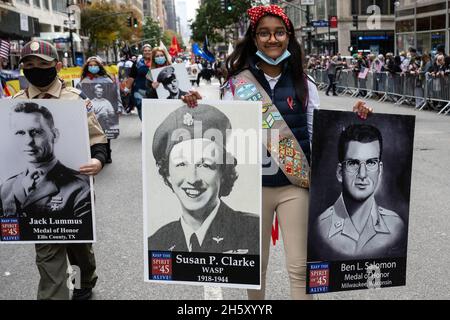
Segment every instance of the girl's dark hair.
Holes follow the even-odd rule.
[[[288,69],[291,73],[294,83],[297,99],[301,101],[304,109],[306,110],[308,99],[308,90],[307,77],[304,71],[304,54],[301,46],[296,37],[292,22],[289,19],[289,26],[287,26],[279,16],[268,14],[264,16],[273,16],[280,19],[286,27],[289,33],[289,42],[288,49],[291,55],[288,59],[289,68]],[[254,40],[256,36],[256,31],[258,24],[256,24],[253,29],[250,24],[243,39],[238,42],[234,51],[226,60],[226,65],[228,72],[228,78],[227,80],[236,75],[248,67],[248,61],[250,57],[255,56],[257,50]]]
[[[99,71],[96,75],[103,77],[107,77],[111,79],[112,81],[112,79],[107,72],[103,65],[97,61],[95,61],[99,67]],[[85,63],[82,70],[81,79],[82,79],[86,78],[89,71],[88,70],[89,63],[92,61],[88,61],[90,62]]]

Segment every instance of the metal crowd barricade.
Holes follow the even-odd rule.
[[[443,107],[438,111],[438,115],[443,113],[448,114],[450,111],[450,94],[449,89],[450,79],[448,75],[446,76],[429,77],[427,94],[428,94],[427,98],[434,104],[436,102]]]
[[[427,106],[440,112],[437,113],[446,115],[450,113],[450,76],[446,75],[433,78],[428,74],[420,74],[380,72],[368,72],[366,79],[358,78],[359,74],[350,69],[338,70],[336,77],[336,86],[338,94],[343,95],[349,95],[353,97],[361,96],[365,99],[376,98],[380,102],[391,101],[396,105],[408,104],[414,106],[417,110],[422,110]],[[328,86],[327,70],[321,69],[315,70],[308,70],[308,74],[312,76],[316,81],[319,90],[325,90]]]

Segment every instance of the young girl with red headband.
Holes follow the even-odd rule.
[[[310,162],[310,145],[312,134],[313,112],[319,105],[319,98],[316,86],[306,75],[303,68],[304,58],[301,47],[296,38],[292,23],[282,9],[276,5],[253,7],[247,11],[250,21],[250,25],[244,37],[237,45],[234,52],[227,58],[228,84],[224,99],[247,99],[250,92],[259,92],[263,106],[273,104],[281,115],[285,125],[290,131],[291,142],[296,140],[298,148],[305,161]],[[305,294],[307,233],[309,193],[304,182],[295,184],[284,167],[275,174],[265,174],[263,165],[262,218],[262,290],[248,290],[249,299],[265,299],[265,281],[269,255],[271,231],[276,238],[279,223],[283,237],[287,269],[289,274],[291,294],[292,299],[308,299],[312,297]],[[353,107],[361,118],[365,118],[372,110],[360,101]],[[272,224],[276,212],[276,227],[272,230]],[[245,92],[244,88],[249,88],[249,83],[252,89]],[[245,82],[246,86],[238,87]]]
[[[319,105],[318,91],[315,85],[305,74],[303,68],[304,57],[300,45],[296,39],[292,23],[282,9],[276,5],[253,7],[247,11],[250,19],[250,25],[244,37],[237,45],[234,52],[227,58],[228,77],[224,100],[245,100],[257,98],[263,101],[263,113],[268,104],[275,105],[285,124],[290,131],[291,139],[296,141],[305,160],[309,163],[312,132],[313,112]],[[263,175],[262,208],[262,263],[261,290],[248,290],[249,299],[265,299],[265,286],[273,218],[276,213],[282,233],[292,299],[311,299],[311,296],[305,295],[307,226],[309,198],[308,190],[294,183],[280,170],[275,174]],[[353,109],[364,120],[372,110],[359,100]],[[197,93],[182,100],[194,108],[201,96]],[[274,233],[276,238],[278,225]]]

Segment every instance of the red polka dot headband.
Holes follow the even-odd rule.
[[[259,20],[263,17],[269,14],[277,16],[281,18],[285,23],[289,30],[291,27],[291,25],[288,17],[282,8],[277,5],[270,5],[268,6],[259,6],[251,8],[247,10],[247,13],[250,19],[250,25],[251,25],[253,30],[254,30]]]

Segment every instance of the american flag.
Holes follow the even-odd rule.
[[[10,47],[10,42],[5,40],[0,39],[0,58],[9,59]]]

